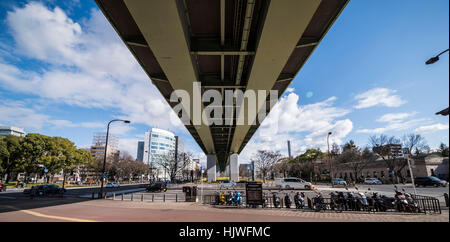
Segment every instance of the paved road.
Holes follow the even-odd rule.
[[[65,189],[67,190],[64,196],[69,197],[84,197],[88,198],[92,196],[92,193],[96,193],[96,194],[100,191],[100,187],[79,187],[75,188],[71,187],[73,188],[69,188]],[[13,199],[23,198],[28,196],[23,194],[23,189],[15,189],[13,190],[8,190],[5,192],[0,192],[0,205],[2,200]],[[131,185],[122,185],[118,188],[104,188],[106,193],[111,193],[116,192],[118,193],[122,191],[134,190],[138,191],[139,190],[143,191],[146,189],[139,187],[142,185],[140,184],[133,184]]]

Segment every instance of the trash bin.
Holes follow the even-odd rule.
[[[197,186],[186,186],[182,188],[182,189],[185,194],[185,202],[196,202],[197,190]]]

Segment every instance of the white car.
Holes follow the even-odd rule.
[[[378,185],[382,184],[382,182],[376,178],[365,178],[364,184],[365,182],[365,184]]]
[[[120,187],[120,185],[116,183],[112,182],[113,183],[109,183],[105,186],[108,188],[115,188]]]
[[[276,187],[290,189],[290,188],[299,189],[311,189],[312,184],[299,178],[291,177],[287,178],[276,178],[274,183]]]

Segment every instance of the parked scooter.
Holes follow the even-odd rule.
[[[227,203],[227,196],[226,194],[222,192],[220,195],[220,200],[219,204],[224,205]]]
[[[336,212],[338,203],[338,197],[337,192],[332,192],[328,195],[330,195],[330,208],[331,210],[335,210]]]
[[[262,207],[265,208],[268,206],[269,200],[269,199],[266,193],[264,193],[263,196],[263,202]]]
[[[243,198],[241,194],[241,192],[236,192],[233,197],[232,200],[233,205],[240,206],[241,206],[243,202]]]
[[[228,192],[228,194],[226,196],[226,205],[232,205],[233,203],[233,194],[232,192]]]
[[[373,192],[372,197],[371,197],[373,202],[373,206],[376,212],[385,212],[387,209],[388,208],[382,198],[382,197],[379,196],[377,192]]]
[[[290,195],[287,193],[286,192],[284,199],[285,206],[286,208],[290,208],[292,202],[291,201]]]
[[[302,191],[300,194],[298,191],[294,197],[294,202],[297,209],[303,209],[304,207],[305,195]]]
[[[313,199],[314,209],[317,213],[318,212],[322,210],[326,210],[326,206],[322,195],[319,191]]]
[[[356,186],[355,188],[358,192],[357,204],[356,208],[358,211],[363,210],[363,211],[367,211],[369,207],[369,203],[368,202],[367,197],[364,192],[359,192],[359,190]]]
[[[347,202],[346,200],[348,210],[356,210],[357,206],[357,200],[353,192],[347,192]]]
[[[338,192],[337,194],[338,194],[337,196],[338,200],[337,207],[339,207],[339,209],[344,210],[348,210],[347,199],[348,199],[346,193],[342,192]]]
[[[404,193],[405,197],[407,200],[410,207],[412,211],[416,213],[421,211],[419,205],[415,199],[411,196],[412,195],[408,193]]]
[[[273,197],[273,204],[275,208],[276,208],[280,207],[281,201],[280,203],[280,198],[278,197],[277,192],[273,192],[272,199]]]

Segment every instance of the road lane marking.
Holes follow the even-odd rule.
[[[75,222],[99,222],[97,221],[91,220],[81,219],[66,217],[49,215],[43,214],[41,213],[28,210],[26,210],[18,209],[12,206],[7,206],[17,211],[29,214],[35,216],[39,217],[55,219],[62,220],[70,221]]]

